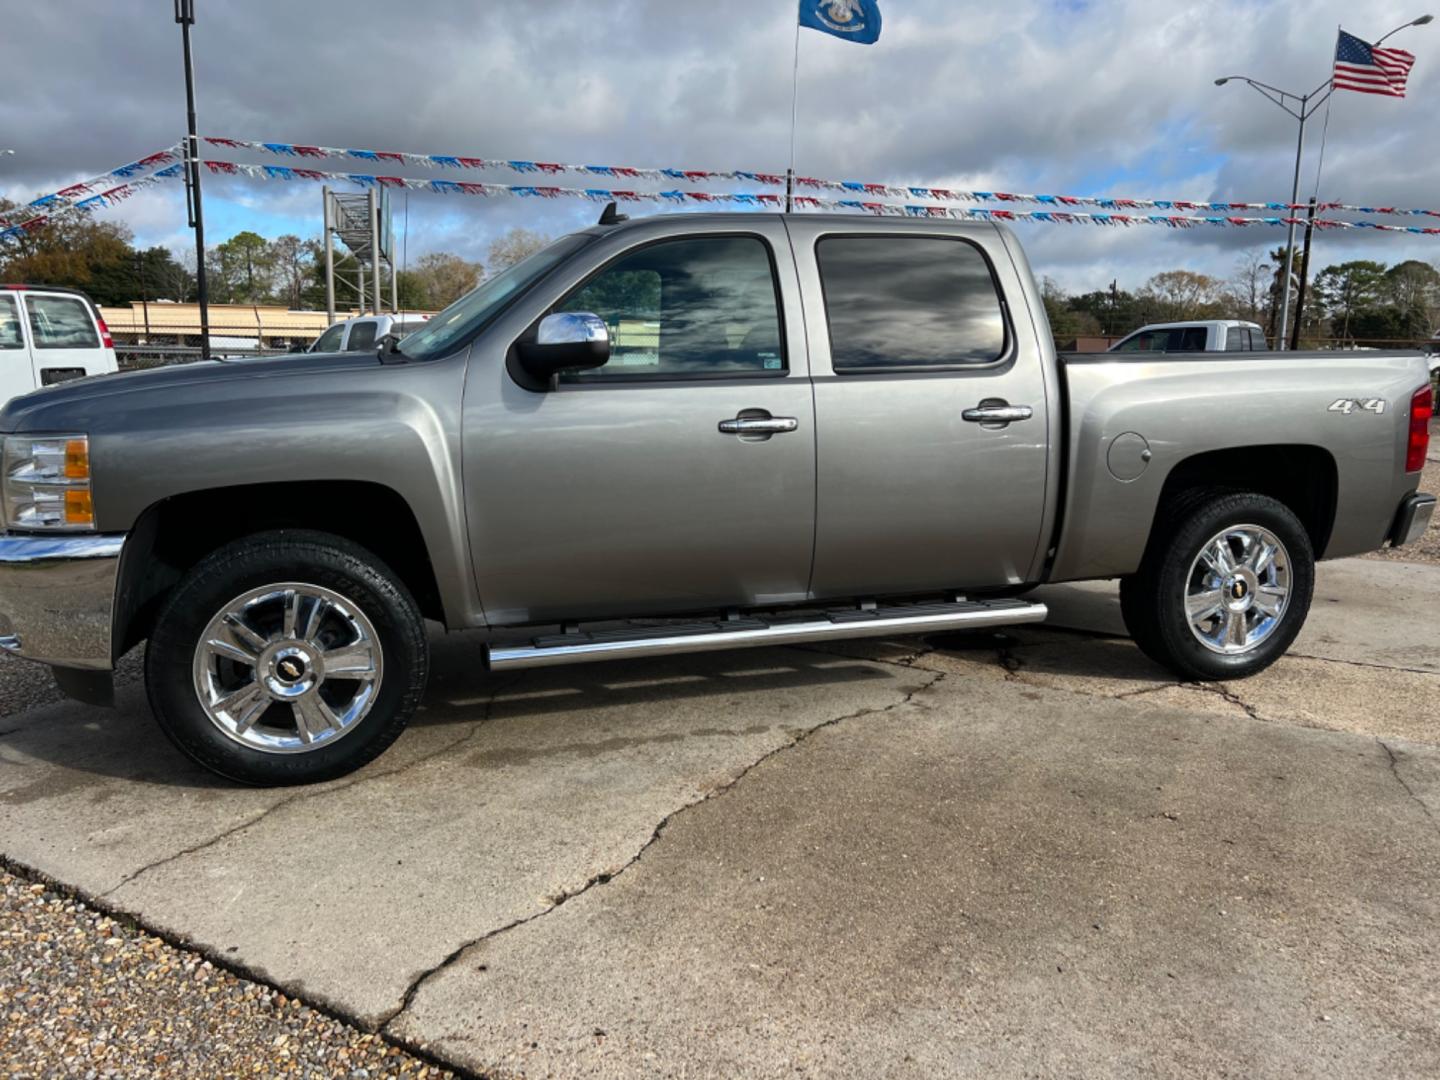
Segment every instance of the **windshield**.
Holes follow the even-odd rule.
[[[584,233],[565,237],[494,276],[426,322],[423,327],[405,337],[399,349],[406,357],[419,360],[434,359],[446,354],[479,330],[496,316],[512,301],[562,261],[595,238]]]

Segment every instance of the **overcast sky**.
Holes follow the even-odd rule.
[[[1440,0],[1108,0],[1006,0],[880,0],[886,24],[879,44],[864,48],[806,30],[802,38],[797,171],[816,176],[994,190],[1245,201],[1289,199],[1295,122],[1244,85],[1213,86],[1217,75],[1249,74],[1287,89],[1310,90],[1328,77],[1338,23],[1370,41]],[[199,0],[194,41],[202,135],[495,158],[784,172],[788,151],[795,0]],[[170,0],[10,2],[0,43],[0,149],[0,194],[25,200],[177,142],[185,121],[179,32]],[[1330,116],[1320,197],[1363,205],[1440,206],[1437,105],[1440,101],[1440,25],[1406,30],[1392,41],[1419,55],[1406,100],[1339,93]],[[1126,229],[1017,224],[1037,269],[1074,291],[1103,287],[1114,277],[1131,289],[1157,270],[1186,267],[1227,276],[1245,250],[1283,243],[1284,231]],[[410,195],[406,256],[444,249],[482,260],[491,238],[517,224],[555,235],[594,220],[593,204]],[[247,227],[268,236],[319,234],[318,186],[206,179],[207,224],[212,243]],[[130,224],[141,244],[188,245],[180,189],[167,185],[105,212]],[[1316,239],[1318,265],[1358,257],[1440,261],[1440,238],[1327,232]],[[1324,111],[1313,122],[1301,199],[1313,188]],[[404,197],[397,199],[397,236],[404,227]]]

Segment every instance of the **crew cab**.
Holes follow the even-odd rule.
[[[1110,347],[1109,352],[1188,352],[1265,351],[1268,347],[1263,329],[1256,323],[1233,320],[1200,320],[1189,322],[1158,323],[1144,326]]]
[[[401,339],[423,326],[428,319],[428,315],[382,315],[361,316],[335,323],[328,327],[306,351],[316,353],[353,352],[371,352],[389,334]]]
[[[88,296],[76,290],[52,286],[0,285],[0,403],[50,384],[119,370],[113,343],[101,314]]]
[[[276,785],[334,778],[371,760],[397,737],[426,691],[428,620],[487,632],[476,656],[497,671],[657,654],[1038,622],[1047,610],[1024,594],[1038,583],[1119,577],[1125,622],[1144,651],[1189,679],[1227,679],[1256,673],[1286,651],[1307,616],[1317,561],[1405,543],[1424,532],[1436,500],[1418,492],[1433,398],[1420,354],[1242,353],[1056,355],[1040,295],[1016,238],[1000,225],[813,215],[673,215],[620,223],[608,212],[602,224],[564,238],[478,287],[403,341],[373,351],[205,363],[99,378],[38,391],[0,410],[5,530],[0,540],[0,646],[50,665],[69,694],[103,702],[115,659],[144,640],[148,697],[162,730],[198,763],[237,781]]]

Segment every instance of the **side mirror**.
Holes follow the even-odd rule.
[[[534,379],[548,383],[554,376],[565,371],[596,369],[607,363],[610,356],[609,332],[605,322],[596,315],[588,313],[556,313],[546,316],[540,323],[535,341],[517,344],[517,350],[521,368]]]

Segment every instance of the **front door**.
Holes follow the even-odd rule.
[[[819,597],[915,592],[1017,584],[1031,580],[1040,559],[1050,458],[1046,368],[1014,263],[995,229],[960,232],[899,224],[893,231],[845,232],[843,225],[795,219],[790,224],[807,305],[817,413],[817,536],[813,591]]]
[[[480,341],[472,355],[465,412],[464,473],[473,560],[481,600],[491,624],[672,612],[799,601],[806,597],[813,547],[815,464],[813,407],[802,327],[785,323],[784,312],[798,307],[798,288],[784,227],[777,219],[757,219],[753,227],[698,233],[681,218],[626,231],[595,243],[522,312],[527,334],[549,312],[590,312],[607,322],[612,359],[599,370],[562,378],[550,391],[526,390],[506,370],[511,330]]]

